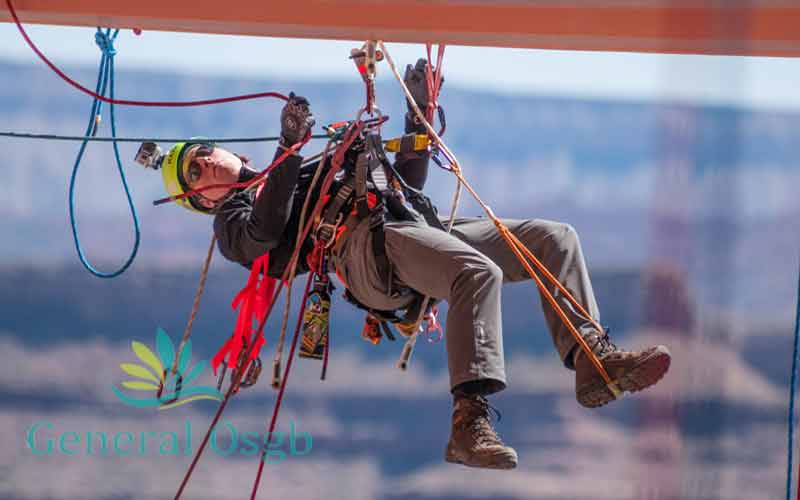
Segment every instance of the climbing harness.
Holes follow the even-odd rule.
[[[129,268],[136,256],[140,242],[140,230],[138,217],[123,168],[117,144],[113,143],[114,154],[118,171],[122,182],[134,227],[134,244],[128,257],[121,267],[112,272],[103,272],[96,269],[89,263],[84,253],[78,231],[78,224],[75,212],[75,188],[77,175],[89,140],[84,139],[79,149],[72,171],[69,188],[69,206],[70,222],[74,241],[80,262],[92,275],[102,278],[113,278],[120,275]],[[92,136],[96,134],[100,122],[102,102],[100,98],[107,90],[113,101],[115,87],[114,68],[114,57],[116,53],[113,43],[120,30],[104,29],[98,28],[95,34],[95,41],[102,52],[98,73],[95,96],[92,105],[89,121],[85,136]],[[116,125],[114,103],[109,106],[112,140],[116,135]]]
[[[384,226],[386,213],[398,220],[416,220],[403,203],[403,190],[413,196],[412,206],[427,213],[424,217],[426,221],[437,220],[430,203],[413,203],[421,194],[406,184],[387,158],[378,129],[372,129],[367,132],[354,163],[346,172],[338,188],[331,196],[316,229],[315,238],[326,249],[334,248],[333,254],[338,251],[338,240],[362,220],[367,220],[371,235],[372,251],[380,280],[387,284],[387,293],[396,297],[405,295],[413,298],[403,318],[395,311],[380,311],[366,306],[346,290],[345,298],[358,307],[367,311],[362,336],[374,344],[381,331],[388,331],[387,321],[399,325],[410,321],[415,322],[423,302],[421,295],[406,287],[396,287],[393,283],[394,272],[386,254]],[[413,135],[407,142],[412,148],[416,139]],[[393,341],[393,335],[386,336]]]

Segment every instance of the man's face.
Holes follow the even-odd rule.
[[[210,185],[235,183],[238,179],[242,164],[241,159],[230,152],[219,147],[206,145],[191,146],[185,157],[183,164],[183,176],[190,189],[200,189]],[[215,202],[224,197],[231,188],[225,187],[219,187],[206,190],[197,195],[201,204],[209,208],[213,208]]]

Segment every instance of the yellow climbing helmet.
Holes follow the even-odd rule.
[[[186,155],[193,146],[202,145],[214,146],[213,144],[200,140],[191,140],[173,145],[165,155],[161,155],[161,149],[153,142],[142,143],[136,157],[136,161],[146,167],[161,170],[163,182],[166,190],[170,197],[177,197],[190,190],[183,174],[184,170],[183,165],[187,159]],[[189,210],[200,213],[211,214],[211,209],[203,206],[193,196],[173,200],[179,205]]]
[[[183,160],[190,147],[196,144],[191,142],[182,142],[174,145],[167,153],[162,161],[161,168],[162,177],[166,191],[169,195],[174,197],[181,195],[190,189],[188,187],[183,175]],[[185,208],[193,211],[208,214],[209,210],[198,203],[191,197],[175,200],[176,203]]]

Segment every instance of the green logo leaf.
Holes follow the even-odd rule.
[[[121,363],[120,366],[124,372],[131,376],[136,377],[142,379],[149,380],[158,384],[161,382],[161,376],[163,372],[161,372],[155,375],[145,367],[137,364],[129,363]]]
[[[147,364],[150,367],[160,376],[164,371],[163,365],[152,351],[145,345],[134,340],[131,345],[134,352],[140,360]]]

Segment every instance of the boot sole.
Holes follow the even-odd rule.
[[[653,353],[631,369],[616,382],[621,392],[637,392],[649,387],[660,381],[669,369],[671,362],[671,356],[667,348],[660,345]],[[602,406],[617,399],[609,388],[602,381],[598,384],[592,385],[582,391],[578,398],[578,402],[585,407],[594,408]]]
[[[449,463],[460,464],[468,467],[501,470],[510,470],[516,468],[518,460],[516,453],[514,454],[504,454],[496,455],[495,458],[501,459],[500,461],[485,463],[471,462],[463,461],[456,457],[449,454],[445,454],[445,461]]]

